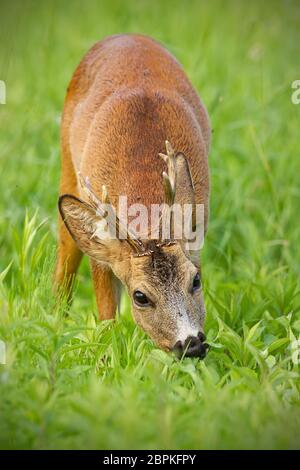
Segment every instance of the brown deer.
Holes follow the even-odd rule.
[[[103,215],[100,205],[109,202],[116,209],[120,195],[127,196],[128,205],[139,203],[148,208],[153,204],[204,204],[204,231],[207,227],[209,206],[209,174],[207,157],[210,145],[210,126],[206,110],[180,65],[172,55],[157,42],[147,36],[126,34],[109,37],[95,44],[84,57],[74,73],[67,91],[62,121],[62,168],[59,205],[60,209],[58,255],[55,277],[56,285],[63,286],[70,297],[73,280],[83,252],[90,257],[93,281],[100,319],[114,319],[119,301],[121,283],[125,286],[131,299],[134,319],[162,349],[186,356],[204,357],[207,349],[203,328],[205,313],[201,281],[199,251],[188,251],[184,240],[162,239],[140,239],[123,227],[116,213],[114,225],[124,237],[101,236]],[[167,156],[163,153],[167,145]]]

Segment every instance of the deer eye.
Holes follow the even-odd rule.
[[[199,272],[198,271],[193,280],[192,291],[193,292],[197,291],[201,286],[201,281]]]
[[[149,306],[151,303],[147,297],[143,292],[136,290],[135,292],[134,290],[133,296],[135,303],[139,306],[146,307],[144,306]]]

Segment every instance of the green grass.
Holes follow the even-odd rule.
[[[291,104],[291,83],[298,78],[300,10],[296,1],[244,2],[116,1],[14,1],[1,1],[0,36],[0,78],[7,84],[7,105],[0,105],[1,179],[0,220],[0,336],[7,344],[7,365],[0,365],[0,447],[8,448],[300,448],[299,364],[292,360],[293,343],[300,335],[300,245],[299,206],[300,142],[299,138],[300,106]],[[59,118],[67,84],[75,67],[86,50],[97,40],[109,34],[129,31],[150,34],[167,45],[182,63],[207,106],[214,131],[210,162],[212,187],[210,224],[202,256],[207,313],[206,332],[212,349],[203,363],[188,359],[180,362],[156,348],[131,319],[128,299],[124,297],[121,317],[115,322],[98,323],[87,259],[80,269],[74,302],[67,316],[65,305],[56,305],[51,295],[52,273],[55,254],[58,184],[60,164],[59,135]]]

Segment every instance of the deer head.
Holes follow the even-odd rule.
[[[87,181],[80,176],[80,183],[87,195],[88,203],[70,195],[60,196],[59,205],[60,213],[70,233],[82,251],[98,262],[107,264],[126,287],[132,302],[132,310],[134,319],[161,349],[175,352],[179,356],[187,356],[204,357],[208,346],[204,342],[203,324],[205,316],[198,251],[194,252],[190,251],[185,239],[176,240],[173,235],[176,224],[172,219],[172,213],[167,210],[173,204],[183,205],[188,204],[195,206],[194,187],[187,159],[181,152],[174,152],[170,144],[166,141],[167,155],[159,154],[164,160],[167,166],[167,172],[163,172],[163,181],[165,197],[165,209],[160,218],[157,239],[141,239],[124,225],[109,202],[109,198],[105,187],[103,187],[102,200],[98,199]],[[192,221],[195,226],[195,214],[192,210]],[[164,229],[170,227],[169,231]]]

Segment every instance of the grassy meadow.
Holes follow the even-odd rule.
[[[0,365],[0,447],[12,449],[124,449],[128,448],[191,449],[300,448],[300,383],[297,342],[300,335],[300,222],[300,106],[291,103],[291,83],[299,78],[300,10],[298,1],[153,1],[109,0],[66,1],[2,0],[0,7],[0,79],[5,81],[7,89],[6,105],[0,105],[0,160],[1,168],[0,234],[0,338],[7,346],[6,365]],[[180,60],[207,107],[214,132],[209,160],[212,184],[210,222],[202,256],[203,279],[207,312],[206,332],[211,349],[205,361],[189,359],[181,361],[155,348],[151,341],[132,321],[128,297],[122,298],[122,315],[114,322],[99,323],[87,259],[82,263],[77,279],[75,299],[67,315],[65,303],[56,304],[51,294],[53,265],[55,261],[58,187],[60,168],[59,123],[66,87],[76,65],[92,44],[105,36],[121,32],[140,32],[151,35],[166,45]]]

